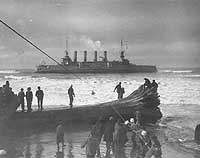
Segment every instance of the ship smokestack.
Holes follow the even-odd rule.
[[[87,62],[87,51],[84,51],[84,62]]]
[[[104,51],[104,61],[107,61],[107,51]]]
[[[94,62],[97,62],[97,51],[94,51]]]
[[[121,55],[120,56],[123,61],[124,58],[124,51],[121,51]]]
[[[74,51],[74,62],[77,62],[77,51]]]

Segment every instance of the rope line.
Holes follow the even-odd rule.
[[[123,121],[127,121],[125,119],[116,108],[112,105],[111,106],[118,115]]]
[[[43,54],[52,60],[56,63],[62,68],[66,71],[67,71],[71,74],[78,78],[78,79],[82,80],[79,76],[74,74],[75,73],[69,72],[70,71],[56,60],[46,53],[32,42],[28,39],[22,35],[6,23],[0,19],[0,22],[12,31],[19,36],[24,40],[34,47],[34,48],[38,50]],[[90,82],[86,82],[84,79],[84,83],[85,82],[89,85],[90,85],[90,87],[94,89],[94,86],[93,86],[88,83]]]
[[[32,42],[28,39],[22,35],[6,23],[0,19],[0,22],[8,28],[19,36],[24,40],[34,47],[34,48],[38,50],[43,54],[52,60],[65,70],[68,71],[68,69],[61,64],[56,60],[46,53]],[[116,108],[112,105],[111,106],[120,118],[124,121],[125,121],[125,119]],[[72,74],[79,79],[82,80],[82,79],[73,73],[72,72],[68,72]],[[86,83],[92,87],[93,88],[95,87],[91,86],[87,81]]]

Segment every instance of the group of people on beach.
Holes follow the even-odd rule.
[[[32,110],[33,93],[31,90],[31,87],[28,87],[26,93],[26,95],[23,88],[21,88],[19,94],[18,92],[19,103],[21,107],[23,113],[25,110],[25,99],[26,97],[27,107],[27,112],[31,112]],[[1,87],[0,88],[0,93],[4,94],[7,97],[3,97],[7,99],[4,100],[9,100],[9,97],[15,94],[12,92],[12,88],[10,86],[9,81],[6,81],[6,84]],[[38,109],[39,110],[43,110],[43,102],[44,94],[43,89],[42,91],[39,85],[37,92],[36,90],[35,96],[37,97]],[[116,91],[118,95],[118,98],[119,100],[122,99],[125,92],[124,87],[121,86],[121,82],[119,82],[114,89],[114,93]],[[158,84],[153,79],[152,84],[149,79],[145,78],[144,77],[145,83],[143,84],[144,88],[151,88],[153,87],[157,92]],[[73,107],[73,103],[75,95],[73,87],[73,85],[71,85],[68,90],[69,101],[69,105],[71,109]]]
[[[24,88],[21,88],[17,96],[18,96],[18,102],[22,112],[25,112],[25,100],[26,98],[27,108],[27,112],[31,112],[32,110],[33,93],[31,89],[31,87],[28,87],[26,92],[24,92]],[[4,86],[0,87],[0,99],[2,103],[6,105],[8,102],[12,100],[12,98],[11,97],[15,95],[10,86],[9,80],[8,82],[7,80]],[[35,95],[37,99],[38,106],[38,110],[42,110],[41,111],[44,109],[43,106],[44,93],[40,86],[38,86]],[[73,102],[75,95],[73,87],[73,85],[71,85],[68,90],[69,100],[69,104],[71,109],[73,106]]]
[[[125,147],[128,141],[132,141],[132,147],[130,153],[130,158],[150,158],[154,156],[154,158],[161,158],[162,156],[161,145],[156,135],[148,133],[145,129],[142,123],[142,116],[140,111],[136,111],[135,115],[135,119],[130,117],[130,120],[123,121],[122,118],[115,119],[112,115],[107,119],[99,118],[96,123],[92,125],[90,133],[87,139],[81,146],[81,148],[86,148],[86,158],[95,158],[96,155],[98,158],[103,157],[100,150],[100,146],[101,140],[105,141],[106,145],[106,149],[105,158],[111,158],[112,154],[116,158],[125,158],[127,157],[125,153]],[[58,126],[56,131],[57,135],[57,146],[59,152],[59,148],[60,142],[63,148],[64,146],[64,132],[63,127],[61,121]],[[131,133],[131,138],[128,138],[127,133]]]
[[[144,82],[145,81],[143,85],[144,90],[145,89],[148,88],[150,88],[148,89],[153,88],[154,91],[157,91],[158,85],[158,83],[154,80],[152,80],[152,83],[148,78],[144,78]],[[121,82],[119,82],[114,89],[114,93],[116,91],[118,95],[118,98],[119,100],[122,99],[125,92],[125,91],[124,87],[121,86]]]
[[[27,112],[31,112],[32,110],[31,105],[32,107],[33,95],[33,94],[31,90],[31,87],[28,87],[25,95],[24,90],[22,87],[19,93],[18,94],[19,102],[21,106],[22,112],[26,111],[25,110],[25,105],[24,98],[26,98],[27,106]],[[43,106],[44,93],[40,86],[39,86],[35,94],[35,95],[37,99],[38,106],[38,110],[42,110],[41,111],[44,109]],[[69,104],[71,109],[73,106],[73,102],[75,95],[74,90],[72,84],[68,90],[68,93],[70,102]]]
[[[20,100],[20,104],[22,109],[22,112],[24,112],[24,98],[26,98],[27,104],[27,112],[31,112],[32,111],[31,107],[33,98],[33,94],[31,90],[31,87],[29,87],[28,86],[27,91],[25,95],[24,90],[22,87],[21,90],[18,94],[19,100]],[[42,110],[44,109],[43,106],[43,102],[44,94],[43,89],[42,91],[39,85],[37,92],[36,90],[35,96],[37,97],[38,106],[38,110]],[[71,109],[73,106],[73,102],[75,95],[74,90],[72,84],[68,90],[68,93],[70,102],[69,103]]]
[[[24,90],[22,87],[21,89],[19,93],[18,92],[19,103],[21,106],[22,112],[26,111],[25,110],[25,99],[26,97],[27,107],[27,112],[31,112],[32,110],[31,105],[32,107],[33,96],[33,92],[31,91],[31,87],[28,87],[25,95]],[[43,90],[41,90],[40,86],[38,86],[38,90],[36,91],[35,95],[37,98],[38,106],[38,110],[43,110],[43,102],[44,94]]]

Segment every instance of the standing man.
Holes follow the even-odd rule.
[[[114,91],[114,93],[116,89],[118,94],[118,99],[120,99],[121,95],[120,96],[121,92],[121,82],[119,82],[119,84],[115,87]]]
[[[43,99],[44,95],[43,90],[40,89],[40,86],[39,86],[37,91],[36,92],[35,96],[37,97],[38,103],[38,110],[43,110]]]
[[[31,112],[32,111],[31,106],[32,106],[33,94],[31,90],[31,87],[28,87],[27,90],[26,94],[27,108],[27,112]]]
[[[21,90],[18,94],[19,100],[21,107],[23,113],[24,111],[24,99],[25,95],[22,87]]]
[[[113,136],[113,140],[114,152],[115,158],[123,158],[127,157],[125,155],[125,148],[124,150],[125,145],[128,140],[126,133],[127,134],[126,126],[125,125],[121,125],[121,126],[116,132],[115,130],[115,134]]]
[[[68,93],[70,101],[70,102],[69,104],[71,109],[73,106],[73,101],[75,96],[73,87],[72,84],[68,90]]]
[[[125,91],[123,87],[121,87],[120,94],[120,99],[123,99],[123,94],[124,96]]]
[[[62,145],[62,151],[64,146],[65,146],[64,143],[64,129],[62,123],[62,121],[60,120],[56,129],[56,137],[57,149],[58,153],[60,148],[59,144],[61,143]]]
[[[97,151],[98,145],[98,140],[95,135],[94,131],[92,130],[88,138],[81,146],[81,148],[87,147],[86,148],[86,158],[95,158],[95,156]]]
[[[111,116],[105,126],[104,135],[103,139],[106,143],[106,158],[110,158],[110,153],[112,149],[113,152],[113,139],[114,127],[115,121],[114,123],[114,118]]]
[[[104,133],[104,127],[105,129],[104,125],[104,122],[102,117],[100,117],[97,121],[96,123],[92,128],[91,132],[93,132],[95,137],[96,137],[98,141],[97,152],[97,157],[100,158],[101,158],[100,149],[100,144],[102,137]]]
[[[158,86],[157,82],[154,80],[153,80],[151,84],[151,87],[153,87],[154,91],[157,92]]]

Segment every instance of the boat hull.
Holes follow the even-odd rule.
[[[10,123],[18,125],[27,126],[33,126],[55,124],[60,120],[65,123],[75,121],[82,122],[80,121],[89,122],[94,122],[100,118],[108,119],[110,116],[114,116],[116,119],[122,117],[125,119],[128,119],[132,117],[136,117],[135,115],[136,111],[140,110],[142,117],[142,121],[145,125],[145,123],[156,123],[162,116],[162,114],[158,106],[159,106],[160,102],[158,93],[153,90],[145,90],[142,85],[140,88],[135,91],[127,97],[123,99],[104,103],[95,105],[86,105],[75,107],[71,109],[67,107],[66,108],[52,109],[47,109],[43,111],[34,111],[30,113],[20,112],[16,112],[7,120],[8,125]]]
[[[117,119],[117,118],[121,118],[120,117],[112,107],[103,108],[92,106],[88,107],[80,108],[79,107],[71,109],[66,109],[68,108],[56,110],[38,111],[36,111],[31,113],[27,113],[17,112],[7,121],[18,126],[20,125],[23,126],[34,126],[43,125],[56,124],[61,119],[63,123],[74,122],[85,122],[92,123],[96,121],[102,116],[105,120],[112,116]],[[144,124],[149,123],[156,123],[162,116],[162,114],[159,108],[153,109],[149,109],[141,108],[140,110],[142,114],[142,121]],[[134,117],[135,119],[135,114],[136,110],[139,110],[136,108],[130,107],[122,109],[124,108],[119,109],[119,108],[116,109],[124,119],[128,119]]]

